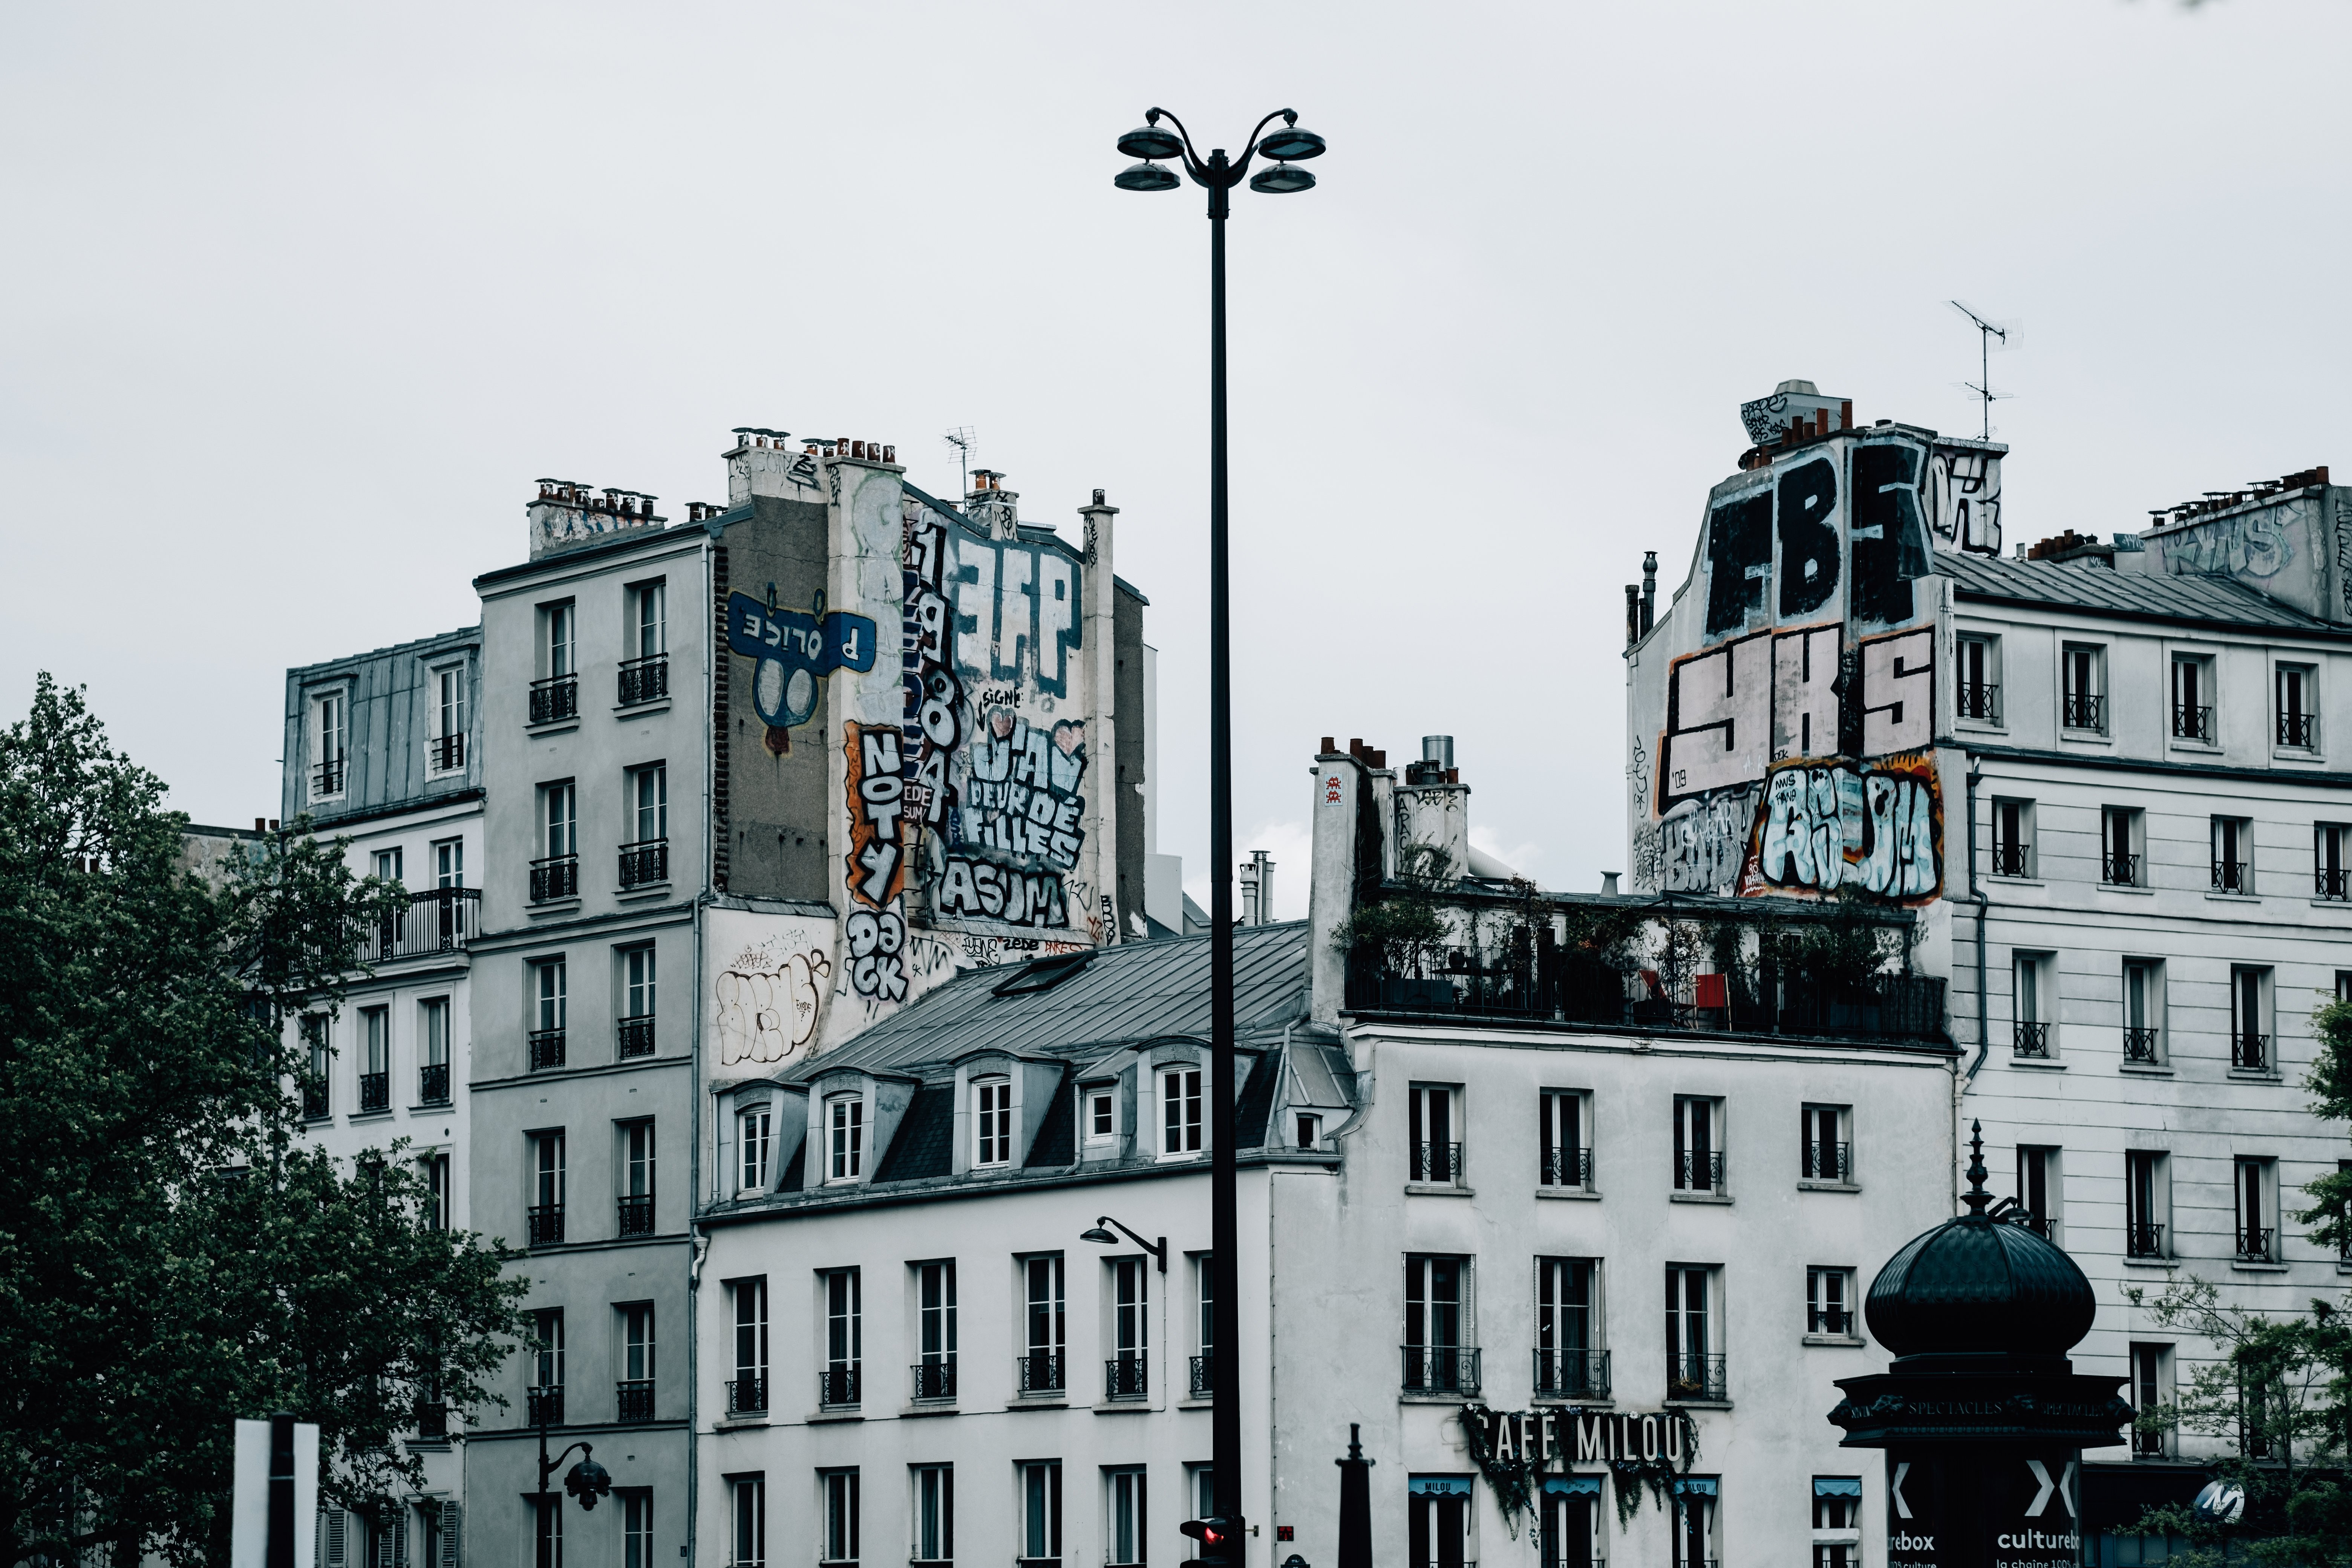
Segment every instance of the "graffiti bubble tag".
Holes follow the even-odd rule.
[[[939,895],[940,910],[950,915],[972,916],[1041,928],[1059,928],[1068,923],[1060,876],[1053,872],[1027,873],[987,860],[950,853],[946,858]]]
[[[2273,513],[2261,512],[2207,522],[2161,544],[2163,563],[2171,574],[2214,574],[2273,576],[2293,560],[2293,546],[2283,519]]]
[[[1032,724],[1001,707],[989,715],[989,731],[972,743],[971,780],[961,808],[961,838],[1019,857],[1040,858],[1063,870],[1074,869],[1086,837],[1080,824],[1086,800],[1076,793],[1087,769],[1084,721],[1062,721],[1050,727]]]
[[[877,912],[861,910],[853,912],[844,925],[848,952],[848,977],[856,993],[861,996],[892,1002],[905,1001],[908,994],[908,973],[904,955],[907,935],[904,919],[895,907]]]
[[[1753,820],[1757,792],[1750,788],[1725,792],[1679,806],[1658,824],[1660,875],[1664,891],[1711,894],[1727,893],[1735,887],[1747,854],[1749,827]]]
[[[895,726],[872,726],[846,721],[844,726],[845,781],[850,832],[850,851],[845,858],[847,888],[856,900],[877,910],[898,899],[904,884],[906,867],[901,822],[905,807],[900,731]]]
[[[832,963],[821,950],[780,955],[766,943],[742,951],[717,977],[714,986],[721,1065],[752,1062],[769,1065],[785,1060],[804,1047],[816,1032],[824,984],[832,973]]]
[[[1930,897],[1940,888],[1940,805],[1932,762],[1917,754],[1863,765],[1790,763],[1773,771],[1755,829],[1755,865],[1761,882],[1769,889],[1829,893],[1849,885],[1888,899],[1906,900]]]
[[[771,728],[782,729],[806,723],[816,707],[818,679],[842,667],[861,672],[872,669],[877,649],[877,627],[871,618],[845,612],[822,613],[822,600],[813,611],[772,610],[751,595],[737,591],[730,595],[727,624],[731,650],[758,661],[752,686],[755,708]]]

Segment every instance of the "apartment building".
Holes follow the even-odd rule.
[[[417,1163],[431,1196],[425,1223],[463,1231],[479,1225],[471,1193],[470,1100],[474,1036],[471,968],[481,927],[485,788],[479,719],[483,666],[480,627],[467,629],[287,671],[280,818],[264,832],[307,816],[320,837],[347,837],[350,869],[404,886],[407,907],[365,938],[373,975],[352,985],[340,1013],[313,1012],[295,1021],[296,1040],[316,1079],[303,1104],[306,1134],[343,1162],[378,1155],[405,1141],[402,1156]],[[331,1566],[398,1561],[441,1564],[463,1541],[463,1422],[430,1398],[419,1405],[415,1431],[400,1439],[424,1461],[425,1486],[390,1513],[372,1519],[333,1511],[321,1521],[320,1560]]]

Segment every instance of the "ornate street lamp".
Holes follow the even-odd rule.
[[[1260,120],[1236,160],[1217,147],[1203,161],[1178,118],[1157,107],[1147,111],[1146,123],[1119,138],[1118,151],[1139,161],[1114,178],[1123,191],[1176,190],[1181,182],[1166,163],[1181,159],[1183,174],[1206,190],[1211,232],[1211,501],[1210,535],[1212,967],[1211,1092],[1213,1334],[1225,1365],[1213,1381],[1213,1503],[1235,1542],[1247,1538],[1243,1511],[1236,1262],[1238,1223],[1234,1135],[1234,860],[1232,816],[1224,231],[1231,189],[1246,176],[1255,158],[1270,162],[1249,184],[1264,195],[1295,194],[1313,187],[1314,174],[1295,165],[1325,152],[1323,137],[1297,127],[1296,110],[1283,109]]]
[[[541,1401],[539,1414],[539,1478],[537,1498],[535,1560],[538,1568],[558,1568],[551,1547],[550,1509],[561,1508],[561,1500],[551,1495],[547,1481],[575,1447],[583,1457],[565,1476],[564,1491],[575,1499],[583,1511],[593,1511],[599,1499],[611,1494],[612,1479],[608,1471],[593,1458],[593,1446],[583,1441],[569,1446],[551,1461],[547,1456],[549,1402]]]

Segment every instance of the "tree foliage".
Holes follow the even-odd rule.
[[[402,901],[399,889],[350,875],[341,843],[320,844],[302,830],[229,860],[217,879],[201,874],[184,853],[185,817],[164,810],[162,781],[113,751],[81,695],[41,676],[27,717],[0,732],[0,1122],[11,1130],[0,1164],[0,1358],[14,1383],[0,1408],[0,1521],[10,1560],[85,1554],[127,1565],[152,1552],[176,1565],[224,1560],[233,1420],[283,1408],[319,1424],[331,1495],[362,1508],[422,1477],[415,1458],[391,1441],[422,1396],[474,1405],[518,1324],[505,1249],[423,1223],[421,1177],[399,1154],[346,1170],[298,1141],[302,1073],[283,1023],[303,1008],[335,1009],[352,978],[367,973],[361,938]]]

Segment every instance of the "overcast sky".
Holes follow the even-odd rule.
[[[2148,508],[2325,462],[2351,477],[2345,0],[1475,5],[119,5],[0,3],[0,459],[8,592],[0,623],[0,719],[22,714],[37,669],[87,687],[115,737],[201,822],[276,813],[283,669],[473,623],[472,575],[522,558],[530,481],[544,474],[659,493],[668,516],[723,494],[726,432],[743,424],[893,441],[920,487],[953,492],[950,427],[969,426],[1030,520],[1068,526],[1096,486],[1119,507],[1117,568],[1148,595],[1160,674],[1161,843],[1205,889],[1205,225],[1198,195],[1118,193],[1113,141],[1157,102],[1223,145],[1285,104],[1330,141],[1311,194],[1238,197],[1231,231],[1238,847],[1275,850],[1284,913],[1304,912],[1307,758],[1324,732],[1412,755],[1424,732],[1453,733],[1480,844],[1549,886],[1585,890],[1623,862],[1622,588],[1654,547],[1669,592],[1685,572],[1705,494],[1743,447],[1736,405],[1798,376],[1876,416],[1975,434],[1976,338],[1947,298],[2021,323],[2017,350],[1993,361],[2011,540],[2138,528]]]

